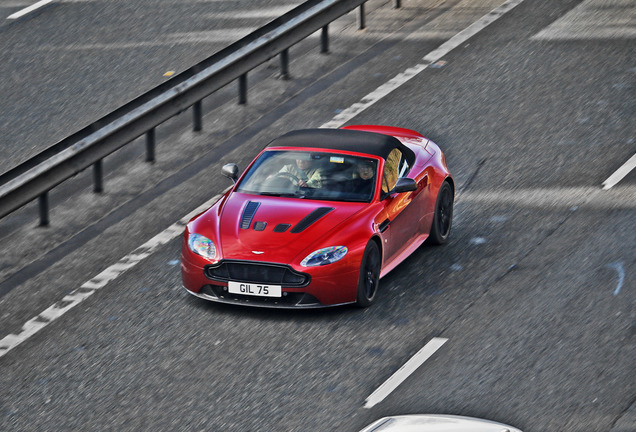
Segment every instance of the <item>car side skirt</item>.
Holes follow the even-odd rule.
[[[429,236],[429,233],[419,235],[407,248],[405,248],[402,252],[395,256],[395,258],[389,262],[386,262],[383,266],[380,276],[380,278],[384,277],[391,271],[395,268],[403,261],[408,257],[423,244]]]

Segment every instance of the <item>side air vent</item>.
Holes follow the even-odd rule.
[[[324,216],[330,212],[334,210],[334,208],[326,207],[321,207],[316,209],[302,219],[297,225],[292,228],[291,233],[299,233],[303,231]]]
[[[283,223],[279,224],[275,227],[274,227],[273,231],[277,233],[281,233],[287,231],[291,226],[291,224],[281,224]]]
[[[249,229],[253,218],[260,204],[259,202],[248,201],[241,218],[240,229]]]

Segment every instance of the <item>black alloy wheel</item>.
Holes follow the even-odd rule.
[[[453,208],[454,196],[452,188],[448,182],[444,181],[438,193],[434,216],[428,240],[430,244],[440,245],[446,243],[450,233],[452,225]]]
[[[378,245],[372,240],[367,245],[362,259],[358,283],[357,298],[356,304],[360,307],[367,307],[371,305],[375,299],[379,283],[379,279],[381,268],[381,257]]]

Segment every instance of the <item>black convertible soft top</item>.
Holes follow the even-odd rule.
[[[413,151],[402,143],[395,137],[378,133],[357,130],[337,129],[316,129],[307,129],[291,131],[285,134],[269,143],[267,147],[308,147],[348,151],[363,153],[379,156],[386,159],[391,151],[396,148],[400,150],[410,166],[414,165],[415,155]]]

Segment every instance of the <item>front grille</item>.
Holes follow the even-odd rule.
[[[230,281],[279,285],[287,287],[302,287],[308,285],[311,277],[307,274],[295,271],[290,266],[279,264],[232,260],[224,260],[214,265],[209,265],[204,268],[205,275],[210,279],[217,281],[225,282]]]

